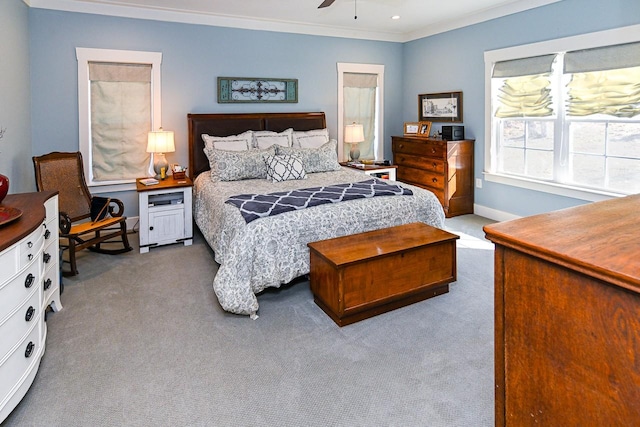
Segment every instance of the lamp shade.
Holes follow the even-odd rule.
[[[363,125],[354,123],[346,126],[345,125],[344,142],[347,143],[356,143],[363,142],[364,140]]]
[[[150,131],[148,134],[148,142],[146,152],[151,153],[160,153],[175,152],[174,131],[163,131],[161,127],[158,131]]]

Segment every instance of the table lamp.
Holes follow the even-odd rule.
[[[357,162],[360,156],[360,152],[357,144],[364,141],[363,126],[362,124],[357,124],[355,123],[345,126],[344,142],[350,144],[351,148],[349,154],[352,161]]]
[[[148,144],[146,150],[149,153],[153,153],[154,161],[154,170],[156,174],[155,179],[165,179],[168,171],[168,163],[164,154],[165,153],[175,151],[174,136],[174,131],[165,131],[161,128],[157,131],[150,131],[148,134]]]

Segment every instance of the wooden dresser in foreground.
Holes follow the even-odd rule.
[[[485,227],[486,237],[495,243],[495,340],[496,426],[623,426],[640,425],[640,258],[640,234],[638,230],[638,213],[640,209],[640,194],[497,224]]]
[[[418,186],[431,191],[437,196],[443,207],[447,217],[473,213],[474,193],[473,181],[474,177],[474,140],[449,141],[422,137],[404,136],[393,136],[392,140],[393,162],[397,167],[397,180]]]

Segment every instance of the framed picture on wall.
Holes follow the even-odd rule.
[[[419,110],[418,115],[420,121],[443,122],[462,122],[463,105],[462,104],[462,92],[447,92],[445,93],[423,94],[418,95]]]
[[[404,125],[404,135],[417,135],[419,130],[419,125],[421,125],[417,122],[405,122]]]

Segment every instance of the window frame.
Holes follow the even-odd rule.
[[[595,48],[640,41],[640,24],[625,27],[518,46],[488,51],[484,53],[485,69],[485,147],[484,170],[483,174],[485,180],[511,186],[539,191],[557,195],[590,201],[599,201],[626,195],[600,190],[573,186],[552,182],[547,182],[519,176],[502,174],[497,172],[498,163],[496,142],[493,136],[492,97],[492,76],[493,66],[497,62],[515,59],[539,56],[553,53]]]
[[[85,178],[93,193],[100,193],[135,190],[135,179],[126,180],[94,181],[93,177],[92,166],[90,101],[89,62],[103,62],[141,64],[151,64],[151,103],[152,115],[151,119],[152,129],[161,128],[161,74],[162,52],[154,52],[87,48],[77,47],[76,52],[78,67],[78,78],[79,150],[82,154]],[[153,159],[152,157],[150,164],[150,172]]]
[[[376,110],[377,115],[376,122],[376,137],[374,140],[374,155],[376,160],[384,159],[384,65],[374,64],[344,63],[337,63],[338,79],[338,133],[338,157],[339,161],[344,161],[348,160],[344,148],[344,92],[344,73],[367,74],[376,74],[378,78]]]

